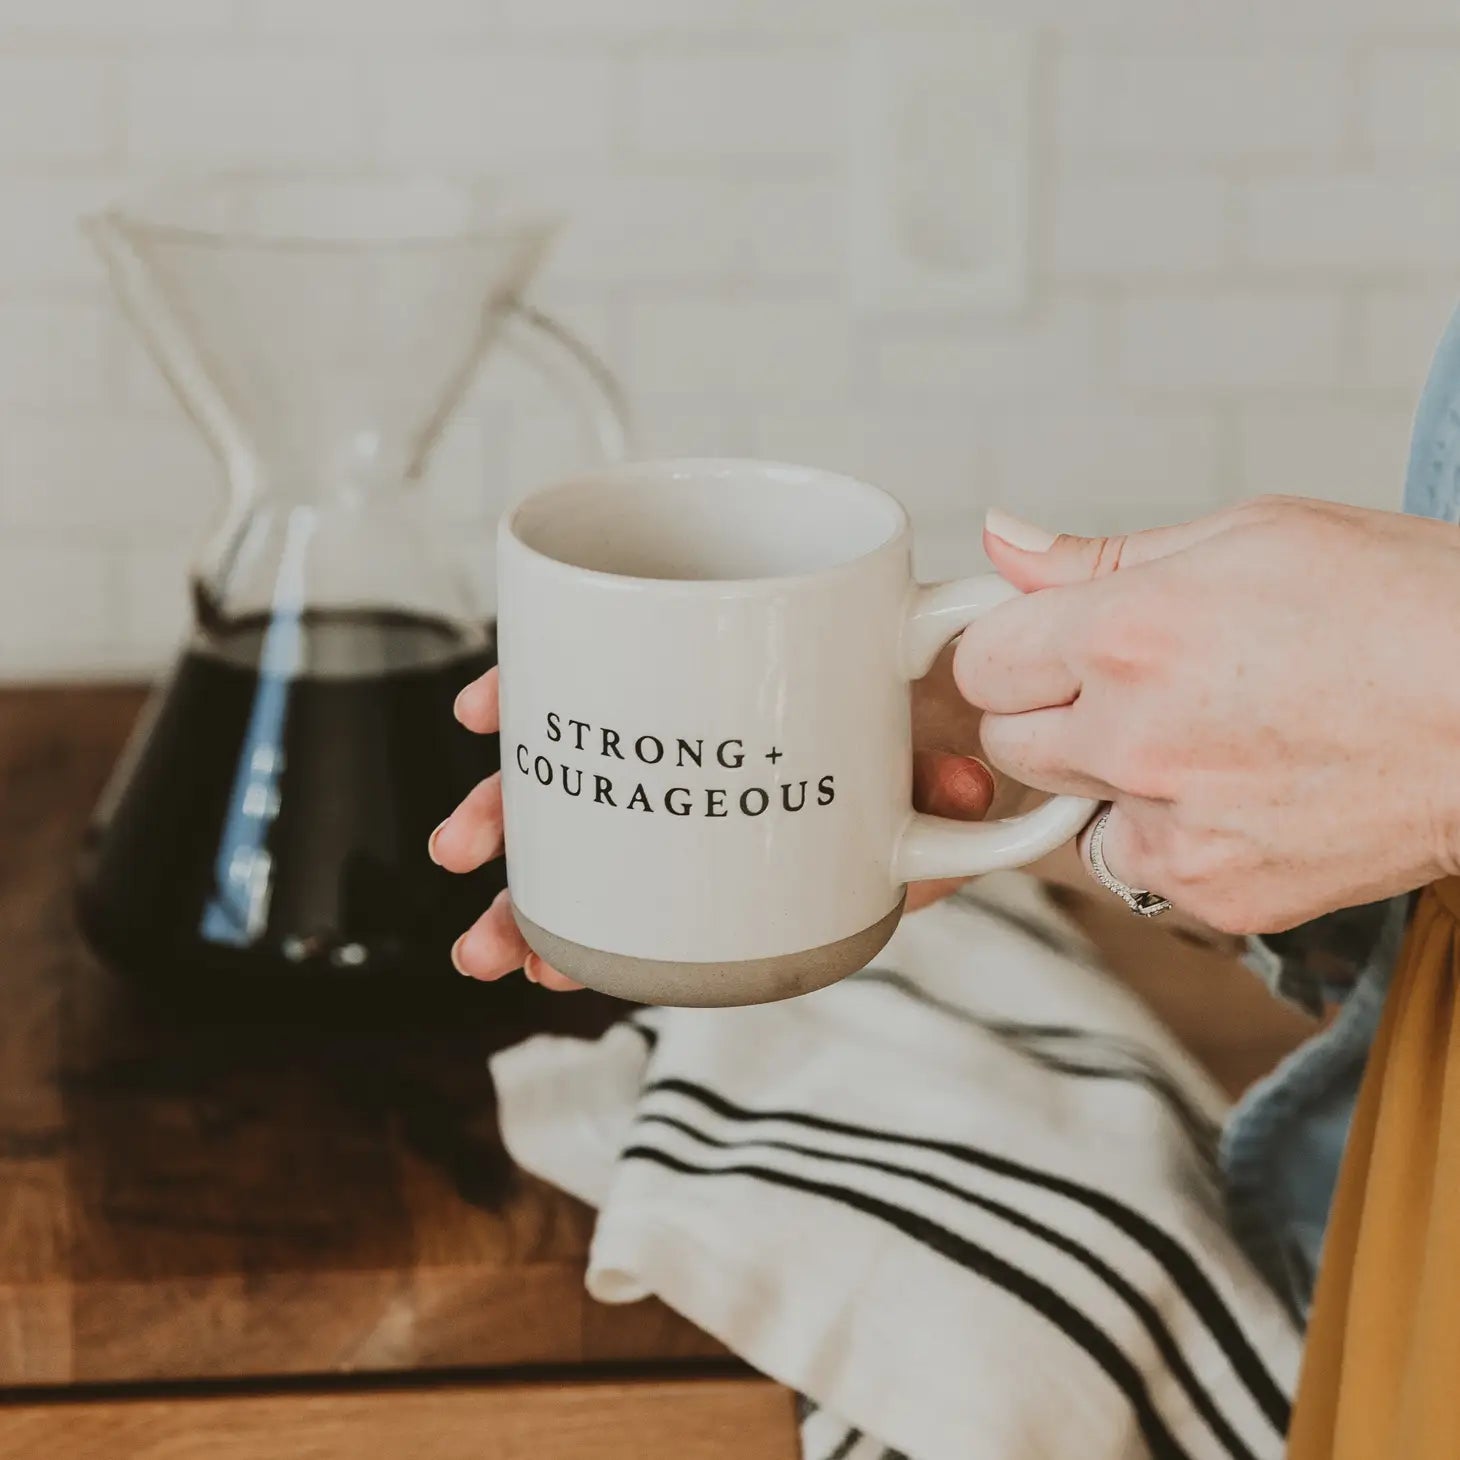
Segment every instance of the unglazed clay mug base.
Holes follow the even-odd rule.
[[[1018,818],[970,824],[912,812],[910,686],[963,627],[1016,592],[995,574],[929,587],[912,581],[909,525],[900,504],[879,489],[831,472],[772,463],[714,459],[623,464],[534,493],[502,520],[498,546],[502,780],[509,878],[516,915],[530,947],[554,967],[596,990],[639,1002],[699,1006],[759,1003],[813,991],[866,966],[896,929],[910,880],[972,875],[1031,862],[1077,833],[1095,810],[1091,801],[1061,796]]]
[[[867,966],[890,939],[902,916],[905,892],[893,909],[874,924],[850,936],[818,947],[760,958],[717,962],[656,960],[611,953],[565,940],[536,925],[519,911],[516,919],[530,947],[551,965],[586,986],[618,998],[638,1002],[692,1007],[731,1006],[772,1002],[821,989]]]

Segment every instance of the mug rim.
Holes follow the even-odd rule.
[[[581,580],[660,591],[702,595],[791,589],[823,584],[853,573],[909,538],[910,522],[906,509],[892,493],[849,474],[831,469],[771,459],[725,456],[686,456],[619,462],[563,478],[534,490],[513,505],[501,520],[498,537],[546,568]],[[892,527],[884,538],[872,546],[821,567],[797,572],[749,577],[697,578],[650,577],[579,566],[529,544],[517,529],[524,514],[547,499],[597,484],[605,485],[642,478],[663,483],[694,474],[733,472],[798,479],[802,483],[816,482],[891,511]]]

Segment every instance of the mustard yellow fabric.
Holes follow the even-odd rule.
[[[1460,877],[1437,883],[1421,894],[1393,980],[1359,1096],[1325,1240],[1289,1442],[1289,1460],[1449,1460],[1460,1455],[1460,997]]]

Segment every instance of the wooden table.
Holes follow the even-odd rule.
[[[570,1199],[513,1169],[496,1134],[486,1053],[537,1028],[601,1028],[614,1011],[595,997],[554,998],[524,984],[480,989],[484,1017],[473,1026],[369,1032],[169,1021],[145,1010],[87,953],[73,925],[70,879],[84,823],[141,702],[136,689],[0,691],[0,1387],[0,1456],[132,1460],[419,1455],[428,1460],[587,1456],[641,1460],[774,1460],[797,1453],[790,1395],[740,1370],[713,1341],[655,1302],[606,1309],[588,1300],[581,1285],[591,1214]]]

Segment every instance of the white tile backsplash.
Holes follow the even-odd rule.
[[[26,39],[60,39],[88,42],[139,37],[146,41],[178,34],[191,36],[231,28],[236,16],[235,0],[127,0],[123,5],[114,0],[6,0],[0,11],[0,35]]]
[[[1359,338],[1356,352],[1357,382],[1364,386],[1398,392],[1407,404],[1417,400],[1429,363],[1449,316],[1460,299],[1460,285],[1429,286],[1377,286],[1365,292],[1358,303]]]
[[[1375,275],[1434,272],[1454,278],[1460,266],[1460,184],[1447,172],[1427,170],[1380,176],[1368,173],[1315,178],[1266,179],[1252,183],[1246,197],[1245,252],[1253,267],[1311,273],[1326,271]]]
[[[910,397],[937,400],[949,414],[958,414],[958,403],[974,398],[1080,397],[1093,388],[1099,376],[1096,302],[1085,295],[1064,294],[1045,298],[1028,316],[981,321],[978,327],[959,329],[936,323],[886,331],[870,348],[877,390],[902,405]]]
[[[0,512],[11,527],[82,531],[100,529],[118,534],[157,531],[200,530],[222,502],[222,470],[196,430],[180,417],[158,415],[147,417],[112,412],[93,414],[82,431],[64,413],[11,414],[0,442]]]
[[[1134,280],[1212,274],[1221,271],[1229,261],[1235,188],[1222,176],[1195,174],[1186,177],[1101,175],[1069,170],[1052,188],[1051,270],[1065,278],[1107,280]]]
[[[1237,475],[1243,494],[1277,492],[1325,498],[1364,507],[1391,509],[1400,508],[1412,408],[1358,403],[1295,405],[1279,408],[1265,404],[1242,408],[1239,418]]]
[[[251,33],[282,39],[310,39],[336,46],[354,44],[370,45],[383,38],[428,46],[440,39],[452,40],[464,37],[489,37],[500,31],[501,0],[251,0],[242,10],[242,22]]]
[[[100,163],[114,153],[117,143],[116,103],[118,79],[115,63],[90,56],[0,54],[0,166]]]
[[[762,399],[769,395],[805,404],[843,397],[853,362],[853,329],[844,309],[834,300],[730,294],[714,297],[679,296],[646,298],[630,306],[630,348],[622,366],[631,393],[723,398],[727,400]]]
[[[1057,529],[1068,528],[1063,514],[1072,506],[1098,525],[1102,511],[1141,509],[1180,517],[1218,506],[1222,499],[1219,413],[1209,409],[1179,410],[1157,415],[1105,405],[1050,413],[1030,407],[1002,414],[991,426],[999,501]]]
[[[431,56],[378,57],[375,64],[380,155],[387,164],[426,170],[492,169],[565,158],[609,159],[614,145],[621,68],[614,60],[582,55],[494,46],[469,55],[450,49]]]
[[[64,296],[40,297],[29,294],[0,298],[0,407],[47,407],[75,411],[81,419],[73,423],[73,429],[81,429],[88,414],[104,405],[109,387],[108,352],[109,316],[100,300]]]
[[[124,134],[129,159],[148,167],[340,166],[365,161],[364,111],[354,65],[329,56],[275,54],[202,56],[186,51],[139,58],[127,63]]]
[[[116,194],[120,181],[116,173],[99,173],[89,176],[11,176],[0,170],[0,267],[0,286],[7,292],[30,292],[98,284],[102,276],[101,262],[78,226],[78,218],[105,206]]]
[[[1068,531],[1176,520],[1247,493],[1304,492],[1381,505],[1397,501],[1414,396],[1460,283],[1460,16],[1447,0],[1300,0],[1268,6],[1190,0],[526,0],[3,0],[0,25],[0,677],[134,671],[163,660],[185,615],[182,570],[218,497],[218,470],[104,292],[100,270],[74,226],[75,216],[176,166],[301,166],[340,170],[509,171],[569,205],[576,222],[546,272],[539,299],[611,360],[633,392],[649,446],[664,452],[753,452],[864,472],[901,493],[913,508],[924,570],[943,576],[979,559],[978,514],[994,501]],[[897,240],[894,219],[871,248],[856,201],[868,133],[852,80],[869,47],[977,43],[978,23],[1029,28],[1036,53],[1026,302],[1000,314],[974,307],[913,312],[853,273]],[[485,573],[491,512],[544,475],[579,467],[591,453],[578,425],[529,368],[502,359],[473,392],[422,486],[453,524],[463,561]],[[963,190],[962,223],[980,227],[971,180],[1002,164],[990,129],[968,122],[965,160],[942,109],[936,186]],[[930,119],[909,116],[900,146]]]
[[[1244,162],[1279,156],[1323,158],[1338,151],[1346,105],[1343,58],[1261,52],[1227,55],[1205,53],[1205,46],[1144,53],[1084,48],[1078,44],[1061,57],[1056,67],[1054,127],[1059,145],[1072,156],[1182,159],[1195,163],[1216,160]]]
[[[1453,161],[1460,158],[1460,47],[1450,46],[1396,46],[1380,48],[1366,66],[1363,117],[1365,142],[1381,157],[1401,162],[1431,155]]]
[[[744,24],[744,0],[612,0],[612,4],[599,0],[500,0],[509,29],[547,39],[578,38],[586,33],[604,41],[641,37],[736,36]]]
[[[119,546],[96,533],[27,533],[8,528],[0,542],[0,660],[11,677],[50,677],[70,671],[88,675],[105,675],[111,666],[129,662],[129,652],[124,626],[118,619],[118,604],[126,600]]]
[[[557,192],[573,200],[574,222],[554,252],[553,273],[565,278],[624,284],[679,284],[728,281],[741,268],[744,208],[740,185],[730,179],[687,173],[624,175],[595,170],[553,182]]]
[[[644,157],[704,159],[766,157],[781,161],[799,156],[830,157],[839,149],[845,126],[840,99],[840,59],[828,46],[805,51],[645,56],[634,63],[630,74],[629,147]]]
[[[1120,382],[1144,391],[1261,393],[1266,391],[1319,390],[1340,384],[1344,305],[1340,294],[1273,290],[1228,289],[1144,297],[1128,301],[1120,315],[1116,368]]]

